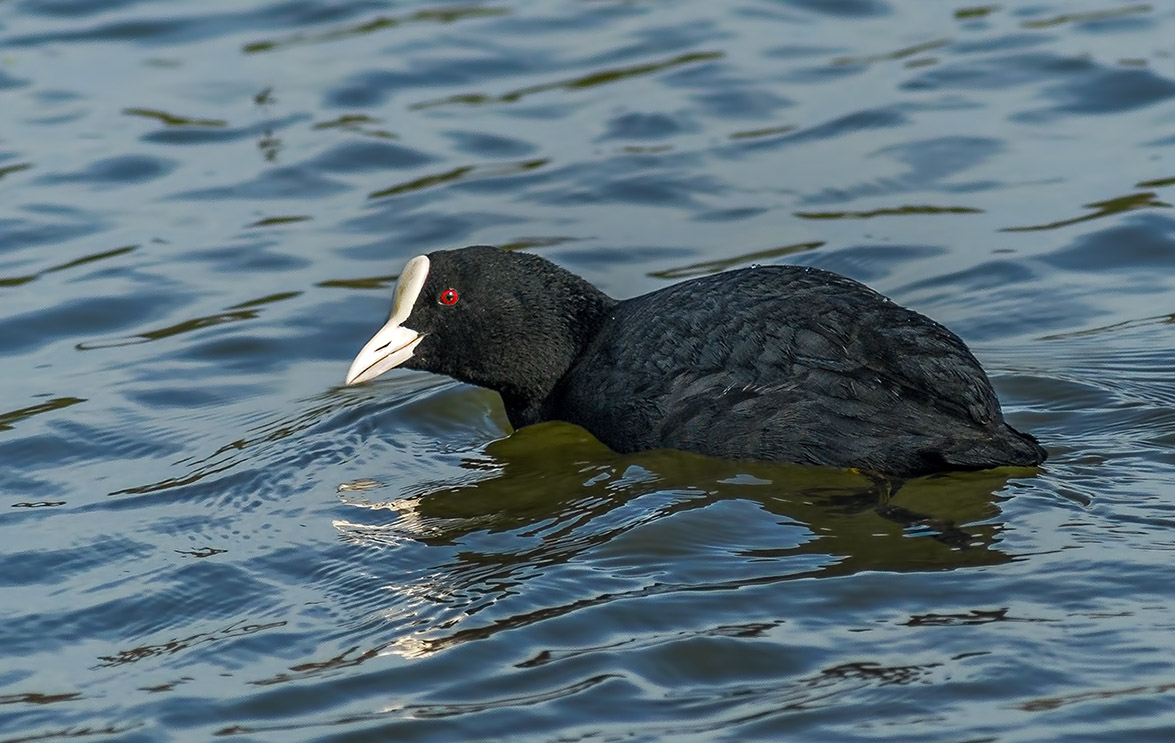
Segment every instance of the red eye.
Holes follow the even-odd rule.
[[[442,292],[440,296],[440,303],[447,305],[452,305],[456,304],[459,298],[458,292],[451,288]]]

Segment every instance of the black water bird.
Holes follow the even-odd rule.
[[[948,329],[851,279],[820,269],[788,265],[751,267],[693,279],[624,301],[612,299],[583,279],[541,257],[482,245],[411,258],[397,282],[390,319],[358,353],[347,374],[346,384],[362,383],[398,366],[438,373],[499,392],[514,428],[554,419],[580,425],[618,453],[670,447],[721,457],[857,468],[889,476],[908,477],[943,471],[1038,465],[1047,454],[1034,438],[1007,425],[989,379],[965,344]]]

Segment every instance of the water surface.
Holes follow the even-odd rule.
[[[1171,558],[1175,545],[1175,149],[1175,7],[1105,0],[970,5],[909,0],[582,0],[518,2],[10,0],[0,17],[0,741],[720,740],[887,741],[1154,741],[1175,739]],[[615,455],[574,427],[551,423],[512,435],[495,394],[407,370],[357,388],[340,387],[349,360],[386,315],[394,275],[411,255],[475,242],[539,252],[622,298],[724,268],[781,261],[824,267],[859,279],[956,330],[989,369],[1013,425],[1038,434],[1052,455],[1044,469],[925,477],[887,497],[854,473],[716,461],[673,452]]]

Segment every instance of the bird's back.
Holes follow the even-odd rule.
[[[1033,439],[1005,425],[995,393],[975,358],[958,337],[936,322],[892,302],[856,281],[814,268],[769,266],[726,272],[683,283],[619,303],[556,391],[548,415],[582,425],[619,452],[673,447],[717,456],[857,467],[906,476],[941,470],[1039,464],[1045,454]]]

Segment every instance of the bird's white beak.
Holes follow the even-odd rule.
[[[413,355],[413,351],[423,338],[420,333],[404,326],[424,286],[429,270],[429,259],[425,256],[417,256],[407,263],[396,285],[392,311],[388,321],[363,347],[353,361],[346,375],[345,384],[352,385],[371,380],[403,363]]]
[[[373,336],[354,359],[347,373],[345,384],[350,385],[368,381],[401,364],[411,357],[415,348],[423,338],[415,331],[390,321]]]

